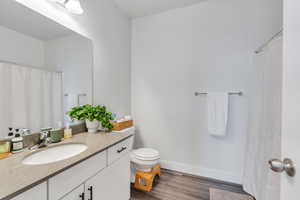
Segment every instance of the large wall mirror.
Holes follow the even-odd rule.
[[[65,113],[73,106],[85,104],[93,104],[93,50],[91,40],[80,35],[55,22],[16,2],[11,0],[0,0],[0,109],[1,113],[0,124],[0,139],[8,138],[7,137],[9,127],[22,129],[27,128],[34,132],[38,131],[42,128],[47,127],[56,127],[66,125],[66,123],[72,123]]]

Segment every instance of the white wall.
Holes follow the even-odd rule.
[[[93,42],[94,66],[94,96],[95,103],[107,105],[109,109],[121,115],[128,114],[130,113],[130,46],[131,28],[129,19],[116,7],[112,0],[92,0],[82,1],[82,3],[85,13],[79,16],[69,14],[63,9],[50,3],[48,0],[15,0],[67,27],[90,38]]]
[[[37,67],[44,67],[44,42],[35,38],[17,32],[2,26],[0,26],[0,60],[13,62]]]
[[[156,15],[137,19],[133,21],[132,30],[132,110],[138,130],[136,145],[156,148],[160,151],[163,167],[238,183],[241,183],[244,155],[245,137],[247,133],[248,95],[255,73],[254,68],[251,66],[253,51],[281,28],[281,0],[229,0],[225,1],[209,0],[190,7],[170,11]],[[207,130],[206,97],[194,97],[194,91],[240,91],[244,91],[244,97],[234,96],[230,97],[230,103],[228,133],[225,138],[216,138],[209,135]]]

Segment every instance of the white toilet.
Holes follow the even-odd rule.
[[[131,154],[130,152],[131,162],[131,182],[134,183],[135,181],[135,177],[136,171],[150,172],[154,166],[158,164],[159,163],[160,155],[158,151],[154,149],[148,148],[142,148],[138,149],[132,150]]]
[[[158,151],[154,149],[148,148],[139,148],[141,149],[136,149],[132,151],[130,155],[132,164],[135,169],[136,170],[146,172],[150,172],[154,166],[158,164],[159,163],[160,155]]]
[[[160,159],[160,155],[158,151],[154,149],[148,148],[142,148],[138,149],[135,149],[131,151],[130,155],[131,161],[131,182],[134,182],[135,180],[135,172],[137,171],[150,172],[154,166],[158,164]],[[135,127],[132,127],[125,130],[119,132],[125,132],[133,134],[133,139],[134,141],[135,131]],[[131,150],[133,146],[133,141],[131,147]]]

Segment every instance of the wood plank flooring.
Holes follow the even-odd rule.
[[[131,194],[131,200],[210,200],[209,188],[215,188],[245,194],[242,189],[240,185],[233,184],[211,179],[193,176],[172,171],[167,170],[163,170],[162,175],[157,184],[151,192],[147,192],[139,191],[133,188],[132,187]]]

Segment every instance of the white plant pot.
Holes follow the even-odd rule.
[[[92,121],[86,120],[86,126],[88,130],[89,133],[95,133],[97,132],[100,125],[100,122],[96,120]]]

